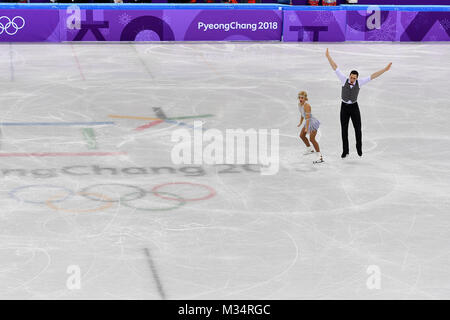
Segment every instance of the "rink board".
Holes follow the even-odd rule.
[[[310,7],[289,7],[283,9],[283,41],[304,42],[332,42],[357,41],[450,41],[450,6],[360,6],[350,6],[345,5],[338,7],[325,9]]]
[[[311,42],[376,41],[450,41],[450,6],[380,6],[344,5],[333,7],[290,6],[274,4],[204,4],[147,4],[82,4],[75,6],[63,4],[2,4],[0,8],[0,42],[53,42],[76,41],[266,41]]]
[[[281,40],[282,18],[282,10],[219,10],[211,9],[205,10],[199,9],[139,10],[80,10],[81,22],[80,28],[73,27],[68,29],[66,24],[61,24],[61,41],[228,41],[237,41],[241,40],[248,41],[277,41]],[[61,12],[61,21],[73,20],[76,9]]]

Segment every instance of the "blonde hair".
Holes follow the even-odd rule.
[[[306,91],[300,91],[298,94],[298,96],[302,96],[305,97],[305,101],[308,101],[308,96]]]

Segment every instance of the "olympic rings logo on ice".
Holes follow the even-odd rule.
[[[191,201],[195,201],[206,200],[215,196],[216,192],[212,187],[203,184],[187,182],[168,182],[170,183],[159,184],[148,190],[138,186],[118,183],[93,184],[78,191],[74,191],[64,186],[42,184],[32,185],[27,185],[15,188],[9,192],[10,197],[22,203],[45,205],[53,210],[71,213],[85,213],[102,211],[111,208],[114,204],[121,205],[140,211],[166,211],[176,209]],[[101,204],[92,208],[83,209],[62,207],[59,203],[64,202],[76,196]],[[201,196],[191,197],[184,197],[176,193],[173,189],[181,187],[190,189],[202,189]],[[152,195],[152,207],[144,206],[138,206],[132,201],[140,200]],[[27,191],[34,196],[41,191],[47,194],[38,200],[34,199],[30,200],[22,196]],[[161,201],[164,206],[157,206],[153,204],[157,200]],[[164,188],[169,189],[164,191]]]
[[[14,35],[25,26],[25,20],[22,16],[17,16],[12,19],[6,16],[1,16],[0,19],[0,36],[4,32],[9,35]]]

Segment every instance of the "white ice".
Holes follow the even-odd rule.
[[[4,44],[0,45],[1,123],[111,121],[116,124],[92,127],[96,145],[89,145],[85,126],[1,126],[0,173],[0,299],[313,299],[450,298],[450,161],[449,44],[375,44],[175,43],[119,44]],[[156,117],[153,107],[160,107],[168,117],[214,114],[203,119],[205,128],[228,129],[280,129],[280,173],[264,177],[250,167],[237,166],[233,169],[203,165],[204,172],[171,163],[171,133],[180,126],[165,122],[141,131],[133,130],[151,121],[107,117],[113,115]],[[324,55],[327,46],[342,71],[359,70],[364,77],[393,62],[392,70],[362,88],[359,100],[363,126],[363,158],[356,155],[353,127],[349,125],[350,158],[342,161],[339,116],[340,86]],[[313,166],[311,157],[302,156],[303,146],[296,127],[299,117],[295,96],[300,89],[308,91],[314,116],[321,120],[320,143],[325,163]],[[125,152],[115,156],[27,156],[27,153]],[[181,202],[156,197],[151,191],[157,185],[176,182],[159,188],[167,197],[200,198],[213,195],[205,200]],[[149,191],[142,199],[129,200],[137,196],[134,186]],[[143,211],[131,208],[166,208],[181,204],[172,210]],[[372,270],[380,271],[379,286],[374,287]],[[80,288],[73,287],[77,269],[81,272]],[[93,166],[118,170],[102,170],[103,175],[95,174]],[[70,175],[60,172],[65,167],[76,173],[89,175]],[[101,202],[98,197],[124,200],[119,202]],[[75,193],[63,201],[57,200],[67,196],[66,187]],[[154,167],[171,167],[157,171]]]

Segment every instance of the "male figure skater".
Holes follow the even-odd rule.
[[[351,118],[355,132],[357,154],[362,157],[362,143],[361,120],[360,112],[357,100],[360,88],[371,80],[375,79],[390,69],[392,63],[390,63],[383,69],[374,73],[369,77],[358,80],[359,75],[356,70],[351,71],[348,79],[338,68],[338,67],[331,57],[327,47],[326,56],[332,68],[340,80],[342,85],[340,118],[341,126],[341,131],[343,147],[343,151],[341,157],[344,158],[349,154],[348,133],[348,126],[350,118]]]

